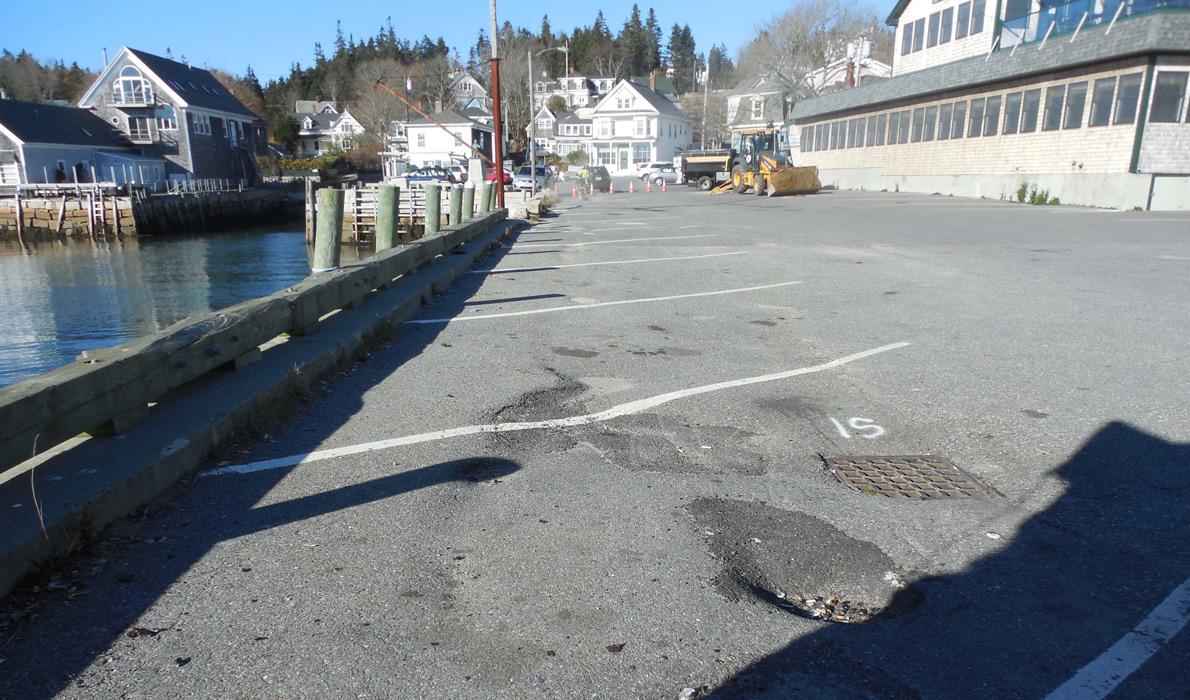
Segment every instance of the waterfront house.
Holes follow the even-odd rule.
[[[446,131],[430,120],[420,118],[409,121],[406,125],[406,135],[408,142],[408,164],[414,167],[443,166],[465,162],[474,155],[472,150],[463,144],[469,144],[480,149],[490,157],[492,153],[493,133],[492,127],[452,110],[447,110],[431,115]]]
[[[209,71],[142,51],[125,47],[120,49],[79,101],[79,106],[92,111],[107,123],[124,133],[145,155],[163,158],[167,164],[168,177],[172,179],[213,178],[254,181],[258,176],[255,156],[264,154],[267,144],[264,121],[241,103]]]
[[[351,151],[358,143],[358,138],[366,131],[361,123],[346,109],[340,112],[335,102],[298,100],[295,104],[295,112],[293,116],[298,125],[298,149],[303,157],[316,157],[332,151]]]
[[[616,85],[615,77],[599,76],[569,75],[555,80],[538,79],[534,86],[534,93],[535,110],[547,104],[552,96],[559,96],[564,100],[567,109],[575,110],[593,106]]]
[[[552,111],[546,107],[542,107],[535,116],[534,121],[536,128],[535,134],[531,134],[527,126],[526,135],[536,137],[538,157],[545,154],[554,154],[564,159],[574,151],[587,151],[587,141],[591,138],[593,131],[591,118],[584,118],[572,111],[566,110]]]
[[[479,80],[466,71],[459,71],[453,75],[450,88],[454,101],[454,109],[461,111],[470,107],[477,107],[483,109],[490,109],[491,101],[487,90]]]
[[[105,181],[119,184],[132,183],[154,187],[165,184],[166,163],[163,159],[143,156],[125,134],[91,112],[78,108],[0,99],[0,185]]]
[[[976,0],[900,0],[887,21],[896,29],[892,78],[798,102],[790,116],[801,138],[793,160],[818,167],[823,183],[844,188],[911,191],[1011,199],[1037,192],[1066,203],[1123,208],[1190,209],[1190,109],[1187,86],[1190,75],[1190,0],[1079,0],[1042,6],[1037,0],[1009,0],[999,3]]]
[[[590,111],[593,134],[585,144],[593,163],[605,166],[614,173],[628,174],[635,164],[672,159],[679,152],[688,147],[692,140],[691,119],[671,101],[648,87],[621,79]]]

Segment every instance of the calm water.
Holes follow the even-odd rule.
[[[86,240],[32,242],[26,251],[16,241],[0,240],[0,387],[70,362],[83,350],[117,344],[161,329],[184,318],[268,294],[291,285],[309,274],[308,252],[300,229],[264,230],[186,236],[127,238],[123,241],[94,242]],[[368,253],[345,245],[341,258],[348,263]]]

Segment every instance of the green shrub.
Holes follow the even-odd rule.
[[[1028,197],[1028,184],[1026,181],[1022,181],[1016,191],[1016,200],[1020,203],[1025,203]]]

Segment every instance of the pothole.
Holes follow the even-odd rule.
[[[714,581],[718,592],[730,601],[746,600],[767,604],[806,619],[847,624],[858,624],[905,612],[920,603],[923,595],[913,586],[905,583],[907,577],[886,554],[873,543],[854,538],[824,520],[802,512],[782,509],[761,502],[711,498],[697,499],[686,507],[722,569]]]

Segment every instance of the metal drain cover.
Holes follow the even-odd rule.
[[[945,457],[932,455],[912,456],[823,456],[825,463],[841,482],[864,493],[895,498],[919,499],[963,498],[984,497],[990,495],[988,489]]]

